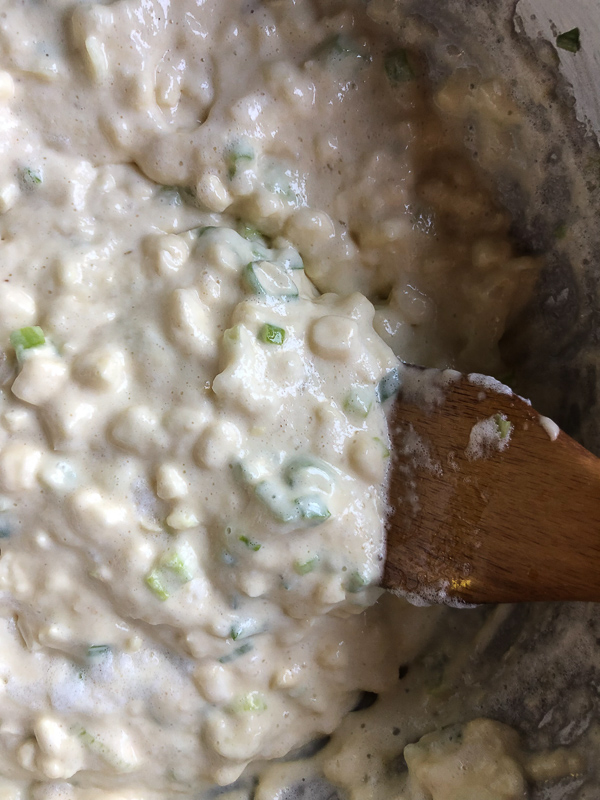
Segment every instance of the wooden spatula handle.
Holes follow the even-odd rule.
[[[561,431],[553,441],[546,423],[526,401],[514,395],[481,388],[464,375],[447,389],[445,402],[429,411],[398,397],[390,418],[395,457],[389,494],[392,507],[388,521],[388,549],[384,586],[421,594],[445,592],[450,599],[472,603],[559,600],[600,601],[600,460]],[[512,428],[508,446],[483,458],[469,458],[469,441],[474,424],[498,414],[505,415]],[[407,431],[411,442],[420,439],[421,451],[407,453]]]

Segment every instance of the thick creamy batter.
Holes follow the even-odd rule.
[[[518,126],[519,112],[498,81],[478,81],[474,71],[460,70],[433,98],[422,54],[400,48],[359,4],[190,0],[123,0],[105,5],[53,2],[3,2],[0,18],[0,226],[1,244],[0,329],[0,793],[3,798],[149,798],[191,794],[236,781],[250,762],[273,759],[337,728],[361,691],[382,692],[397,680],[398,665],[415,659],[429,635],[438,613],[377,599],[383,559],[384,483],[389,454],[383,402],[394,390],[396,357],[427,365],[500,372],[497,342],[535,277],[536,260],[517,255],[508,237],[509,221],[453,132],[467,105],[502,147]],[[524,798],[524,768],[512,731],[484,721],[469,723],[460,738],[428,738],[405,753],[410,779],[394,785],[399,798]],[[351,734],[319,754],[322,774],[361,798],[356,744]],[[278,765],[261,772],[257,798],[271,798],[294,777],[292,767]],[[466,795],[455,759],[475,760]],[[499,789],[483,795],[496,773]],[[388,757],[379,746],[382,776]]]

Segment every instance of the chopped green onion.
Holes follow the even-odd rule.
[[[348,58],[362,59],[363,57],[357,48],[355,43],[348,37],[341,34],[336,34],[327,39],[317,46],[313,52],[312,58],[328,66],[334,65],[343,61]]]
[[[224,331],[223,336],[224,342],[228,344],[234,344],[240,342],[240,327],[241,326],[237,325]]]
[[[95,658],[101,656],[108,655],[111,651],[111,647],[108,645],[91,645],[88,649],[87,654],[88,658]]]
[[[20,363],[23,359],[24,353],[29,350],[44,345],[46,341],[43,330],[37,326],[25,327],[15,331],[10,334],[10,341],[15,351],[17,359]]]
[[[23,189],[30,191],[43,182],[42,173],[38,170],[30,167],[26,167],[21,170],[20,177],[20,181]]]
[[[391,454],[390,450],[382,440],[380,437],[373,437],[373,441],[375,441],[380,447],[384,458],[388,458]]]
[[[154,570],[147,575],[145,581],[147,585],[160,601],[166,601],[170,596],[170,594],[165,587],[157,570]]]
[[[261,244],[268,249],[268,244],[265,238],[256,227],[251,225],[248,223],[240,223],[237,230],[240,236],[241,236],[248,241]]]
[[[250,712],[251,713],[260,713],[266,710],[267,706],[263,693],[256,691],[252,691],[235,699],[229,706],[229,710],[236,713]]]
[[[255,159],[255,153],[253,147],[246,139],[239,139],[228,147],[225,154],[225,163],[228,169],[228,176],[231,181],[236,175],[241,166],[247,165]]]
[[[186,186],[179,186],[177,188],[183,201],[192,204],[196,204],[196,194],[194,189],[190,187]]]
[[[223,656],[218,659],[220,663],[224,664],[229,663],[244,655],[253,650],[253,645],[249,642],[242,645],[234,650],[230,653]]]
[[[252,252],[253,258],[257,261],[267,260],[270,255],[270,244],[266,237],[253,225],[246,223],[239,223],[237,230],[237,234],[252,245]]]
[[[196,228],[190,229],[195,232],[198,238],[200,238],[205,234],[210,231],[215,230],[219,230],[219,226],[201,226]]]
[[[287,300],[298,296],[298,288],[290,276],[279,266],[267,261],[255,261],[247,265],[244,271],[244,280],[253,293],[260,296]]]
[[[505,415],[499,414],[494,415],[494,421],[497,427],[498,433],[501,440],[505,440],[510,434],[513,426],[512,425]]]
[[[241,461],[236,462],[230,463],[230,467],[233,477],[238,481],[244,483],[252,483],[252,474],[246,463]],[[226,530],[227,533],[231,533],[231,529],[229,526]]]
[[[269,323],[265,323],[261,328],[257,337],[264,343],[276,345],[283,345],[285,338],[285,329]]]
[[[258,552],[261,548],[262,544],[258,543],[244,535],[239,537],[239,540],[247,546],[247,548],[254,552]]]
[[[413,80],[415,76],[414,71],[409,61],[406,49],[401,48],[390,52],[384,57],[384,66],[390,85],[395,86]]]
[[[299,455],[289,460],[286,464],[283,473],[283,477],[288,486],[295,489],[312,490],[317,490],[330,493],[334,484],[333,472],[334,468],[322,459],[307,455]]]
[[[94,744],[97,738],[88,733],[85,729],[81,729],[78,734],[78,735],[85,744],[90,745]]]
[[[301,562],[297,561],[294,564],[294,570],[298,575],[303,576],[312,572],[316,569],[319,561],[319,557],[315,555],[315,557],[305,562]]]
[[[581,45],[580,40],[580,29],[577,27],[566,32],[559,34],[556,39],[556,45],[560,48],[573,53],[577,53],[580,49]]]
[[[359,592],[365,588],[368,584],[368,580],[361,573],[357,571],[353,571],[346,582],[346,591],[354,594]]]
[[[178,206],[182,205],[182,197],[177,187],[171,186],[162,186],[158,198],[163,205]]]
[[[262,176],[265,188],[270,192],[283,198],[297,207],[302,204],[304,199],[303,194],[302,181],[298,172],[290,168],[286,168],[285,165],[278,161],[273,161],[264,167]]]
[[[145,582],[154,594],[162,601],[167,600],[173,592],[179,589],[184,584],[192,580],[198,569],[197,555],[189,543],[182,543],[176,551],[167,553],[159,559],[157,565],[146,577]]]
[[[93,735],[82,728],[76,733],[80,739],[91,751],[100,755],[103,759],[120,773],[129,772],[134,768],[134,764],[123,759],[119,752],[106,745],[99,735]]]
[[[302,258],[298,251],[291,247],[287,247],[279,253],[277,260],[285,269],[294,270],[300,270],[304,269],[304,263]]]
[[[256,633],[256,623],[251,619],[237,618],[232,624],[230,628],[228,638],[229,638],[235,641],[239,639],[246,639]]]
[[[20,346],[23,349],[28,349],[42,345],[45,343],[45,337],[41,328],[37,326],[25,327],[11,333],[10,338],[11,343],[15,349]]]
[[[298,519],[300,512],[300,508],[291,501],[285,489],[279,487],[275,482],[264,480],[256,486],[255,493],[257,497],[269,510],[274,517],[281,522],[292,522]]]
[[[379,403],[383,403],[397,393],[401,384],[400,374],[398,368],[392,368],[379,382],[376,391],[376,397]]]
[[[174,206],[179,206],[184,203],[195,204],[196,200],[195,192],[190,187],[182,186],[170,186],[166,185],[161,187],[159,198],[161,203]]]
[[[192,563],[192,559],[187,558],[179,552],[175,552],[169,556],[163,561],[161,563],[164,568],[169,570],[184,582],[188,582],[192,580],[195,574],[195,564]]]
[[[319,496],[304,496],[296,500],[296,505],[302,518],[307,521],[312,525],[318,525],[330,518],[331,514],[324,502]]]
[[[374,392],[372,386],[355,386],[345,399],[343,405],[345,411],[356,415],[363,418],[367,417],[372,407],[374,398]]]

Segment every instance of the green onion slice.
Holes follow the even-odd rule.
[[[496,425],[500,439],[505,440],[510,434],[513,426],[512,425],[505,415],[499,413],[494,416],[494,421]]]
[[[294,564],[294,570],[298,575],[303,576],[312,572],[317,568],[319,561],[318,555],[306,562],[302,562],[296,561]]]
[[[255,541],[244,535],[239,536],[239,541],[245,544],[248,549],[254,552],[258,552],[261,549],[262,545]]]
[[[229,180],[232,180],[240,170],[254,160],[255,156],[254,149],[248,140],[244,139],[239,139],[231,144],[227,149],[225,155],[225,163],[227,167]]]
[[[301,518],[311,525],[318,525],[330,518],[331,514],[323,499],[316,495],[311,496],[306,496],[298,498],[295,502],[300,514]]]
[[[261,328],[258,335],[259,340],[266,344],[283,345],[285,338],[285,329],[269,323],[265,323]]]
[[[26,351],[44,345],[46,341],[43,330],[37,326],[25,327],[14,331],[10,335],[10,342],[14,349],[18,362],[22,361]]]
[[[229,663],[235,660],[253,650],[253,645],[249,642],[242,645],[231,652],[223,656],[218,659],[221,664]]]
[[[556,44],[558,48],[574,53],[577,53],[580,49],[581,45],[580,38],[580,29],[577,27],[566,32],[559,34],[556,39]]]
[[[247,265],[244,271],[245,282],[253,293],[262,297],[287,300],[298,297],[298,288],[287,272],[277,265],[267,261],[255,261]]]
[[[252,691],[235,699],[229,706],[229,710],[235,713],[260,713],[266,710],[267,706],[264,696],[260,691]]]
[[[399,370],[398,368],[394,368],[387,373],[379,382],[376,391],[376,397],[379,403],[383,403],[394,395],[399,391],[401,384],[401,380]]]
[[[394,86],[411,81],[415,78],[415,73],[408,58],[407,51],[402,48],[389,52],[384,59],[384,66],[390,85]]]
[[[110,645],[91,645],[88,649],[87,654],[88,658],[95,658],[109,654],[111,651]]]

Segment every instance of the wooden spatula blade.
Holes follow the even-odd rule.
[[[491,379],[442,372],[435,393],[414,391],[414,376],[406,384],[409,390],[399,393],[390,414],[393,459],[389,489],[390,510],[387,521],[387,554],[384,583],[385,587],[433,602],[486,603],[544,600],[575,600],[600,601],[600,461],[535,411],[529,403]],[[433,371],[426,371],[422,382],[426,384]]]

